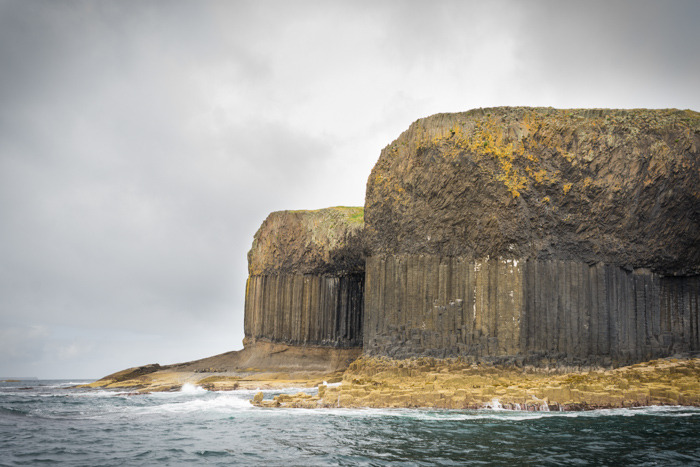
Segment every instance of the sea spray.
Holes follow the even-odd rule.
[[[486,408],[493,410],[505,410],[503,406],[497,398],[493,398],[490,403],[486,403]]]
[[[208,391],[200,386],[196,386],[190,383],[184,383],[180,390],[181,393],[190,394],[204,393]]]

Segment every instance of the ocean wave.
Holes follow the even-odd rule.
[[[311,395],[316,395],[319,390],[315,387],[311,388],[307,387],[291,387],[287,388],[267,389],[256,388],[254,389],[238,389],[234,390],[210,391],[219,394],[234,394],[247,396],[251,397],[259,392],[263,392],[266,399],[282,394],[287,394],[294,395],[301,392]]]
[[[208,392],[207,390],[199,386],[196,386],[190,383],[184,383],[180,390],[181,393],[190,394],[200,394]]]
[[[8,408],[4,407],[0,407],[0,417],[27,417],[31,414],[27,411],[22,410],[18,409]]]
[[[134,408],[134,411],[144,413],[177,413],[206,412],[230,413],[243,410],[250,410],[252,407],[247,398],[243,398],[232,395],[212,393],[209,397],[198,397],[194,399],[180,400],[175,399],[171,402],[166,402],[158,404],[139,407]],[[152,399],[163,399],[162,395],[148,398]],[[201,394],[197,392],[185,394]]]
[[[496,410],[490,409],[459,411],[455,410],[407,409],[378,409],[370,408],[348,409],[328,409],[340,415],[349,415],[367,417],[385,417],[389,416],[422,420],[443,420],[447,421],[488,419],[495,420],[507,420],[511,421],[540,419],[545,418],[586,418],[609,417],[628,417],[648,415],[674,417],[685,417],[700,416],[700,408],[679,406],[647,406],[649,407],[629,408],[601,409],[586,411],[555,411],[547,412],[543,411],[537,412],[506,410],[500,409]]]
[[[301,417],[330,416],[360,418],[390,418],[413,419],[419,421],[464,421],[473,420],[514,421],[535,420],[549,418],[583,418],[651,416],[678,417],[695,417],[700,416],[700,408],[676,406],[651,406],[636,408],[601,409],[575,412],[569,411],[536,412],[499,409],[465,410],[432,409],[418,408],[411,409],[401,408],[334,408],[312,409],[282,408],[265,409],[271,417],[276,413],[286,416],[297,415]]]
[[[99,389],[97,390],[87,390],[68,394],[69,396],[74,397],[82,397],[103,398],[126,397],[136,394],[132,391],[118,390],[111,390]],[[51,395],[66,396],[66,393],[60,393],[58,394],[53,394]]]
[[[40,385],[40,387],[48,388],[65,389],[70,389],[76,386],[86,384],[93,382],[94,381],[85,380],[87,381],[69,381],[64,383],[45,385]]]

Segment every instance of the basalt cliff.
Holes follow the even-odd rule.
[[[370,355],[454,357],[481,357],[518,363],[617,366],[700,349],[699,304],[700,274],[700,116],[697,112],[670,110],[561,110],[537,108],[496,108],[433,116],[416,122],[383,151],[367,182],[364,235],[367,249],[365,290],[364,352]]]
[[[295,406],[342,405],[472,407],[503,393],[494,390],[500,385],[510,388],[513,401],[537,400],[564,390],[569,408],[598,401],[597,406],[661,403],[699,404],[700,303],[700,113],[675,110],[568,110],[503,107],[437,115],[419,120],[383,150],[368,180],[365,207],[271,213],[256,234],[248,257],[249,275],[246,289],[244,350],[215,357],[220,373],[212,376],[211,359],[167,367],[168,372],[202,369],[213,388],[226,388],[225,379],[255,380],[255,371],[293,372],[312,367],[329,373],[347,368],[343,389],[323,388],[311,403],[304,395],[290,402]],[[571,376],[589,371],[611,372],[609,392],[593,390],[607,381],[602,373],[595,384]],[[382,397],[375,388],[401,387],[412,387],[400,396]],[[559,374],[563,383],[551,388],[551,377],[527,377],[528,371],[543,375]],[[656,384],[670,374],[682,375],[673,388]],[[510,387],[502,374],[484,367],[507,369]],[[624,368],[647,361],[636,372]],[[435,396],[444,388],[452,388],[447,396]]]
[[[285,211],[271,213],[255,235],[252,247],[248,255],[249,273],[246,289],[245,316],[245,346],[253,346],[260,341],[306,346],[326,346],[344,348],[360,347],[362,343],[362,323],[364,299],[364,258],[361,247],[361,236],[363,221],[363,208],[336,207],[314,211]]]
[[[363,227],[358,209],[353,220],[340,208],[310,212],[273,212],[256,234],[249,257],[250,273],[246,297],[246,340],[336,347],[362,346],[365,355],[398,358],[425,357],[457,357],[523,366],[615,367],[700,349],[699,305],[700,285],[700,199],[699,116],[696,112],[668,110],[563,110],[532,108],[498,108],[437,115],[419,120],[383,150],[367,182]]]

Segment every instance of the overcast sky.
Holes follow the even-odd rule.
[[[363,204],[367,177],[381,150],[417,119],[436,113],[499,105],[700,109],[700,1],[523,2],[519,1],[220,2],[0,0],[0,377],[97,378],[125,368],[150,363],[177,363],[242,348],[246,255],[256,230],[270,211]]]

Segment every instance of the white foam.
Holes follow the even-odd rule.
[[[184,383],[180,390],[181,393],[190,394],[196,394],[205,393],[208,391],[200,386],[196,386],[190,383]]]
[[[212,398],[199,398],[192,400],[188,400],[181,402],[176,401],[145,407],[138,407],[134,408],[134,412],[145,413],[182,413],[203,412],[226,413],[231,413],[243,410],[250,410],[252,407],[247,398],[236,397],[232,395],[217,394]]]
[[[94,381],[86,380],[84,381],[73,381],[61,382],[57,384],[47,385],[42,385],[36,386],[34,387],[51,388],[70,388],[74,386],[92,383]]]
[[[72,394],[72,396],[77,397],[118,397],[130,395],[135,394],[131,391],[125,391],[103,390],[89,390],[84,392],[80,392],[76,394]],[[64,393],[59,395],[66,395]]]
[[[486,403],[486,408],[493,410],[505,410],[500,402],[497,398],[493,398],[490,403]]]
[[[473,420],[503,420],[507,421],[532,420],[552,417],[571,418],[590,418],[616,416],[659,415],[673,417],[700,416],[700,409],[689,407],[652,406],[640,408],[598,409],[600,410],[570,412],[564,411],[544,411],[504,410],[472,410],[468,411],[417,409],[338,408],[315,410],[284,409],[305,414],[325,414],[337,416],[347,416],[368,418],[373,417],[377,418],[390,416],[422,420],[468,421]]]
[[[619,416],[655,415],[674,417],[700,416],[700,408],[659,406],[630,409],[606,409],[576,412],[567,412],[523,411],[499,409],[485,410],[454,410],[379,408],[328,408],[313,410],[290,408],[279,408],[272,410],[263,409],[266,417],[287,417],[291,415],[302,417],[329,417],[374,418],[394,417],[418,420],[471,421],[475,420],[512,421],[534,420],[552,417],[571,418],[589,418]],[[229,416],[245,411],[255,411],[262,410],[249,403],[250,396],[242,394],[238,391],[228,392],[205,392],[203,397],[193,399],[190,395],[187,400],[181,400],[186,395],[181,395],[163,403],[151,406],[134,406],[126,409],[128,413],[135,414],[170,413],[180,414],[193,413],[204,413]],[[267,391],[266,397],[279,391]],[[493,400],[490,405],[498,407],[501,403],[495,404]],[[172,396],[179,393],[169,393]]]
[[[288,394],[293,395],[302,392],[309,394],[317,394],[317,388],[315,387],[311,388],[307,387],[286,387],[288,388],[264,389],[239,389],[231,391],[220,391],[217,393],[240,394],[255,394],[259,392],[263,392],[265,394],[266,398],[271,395]]]

